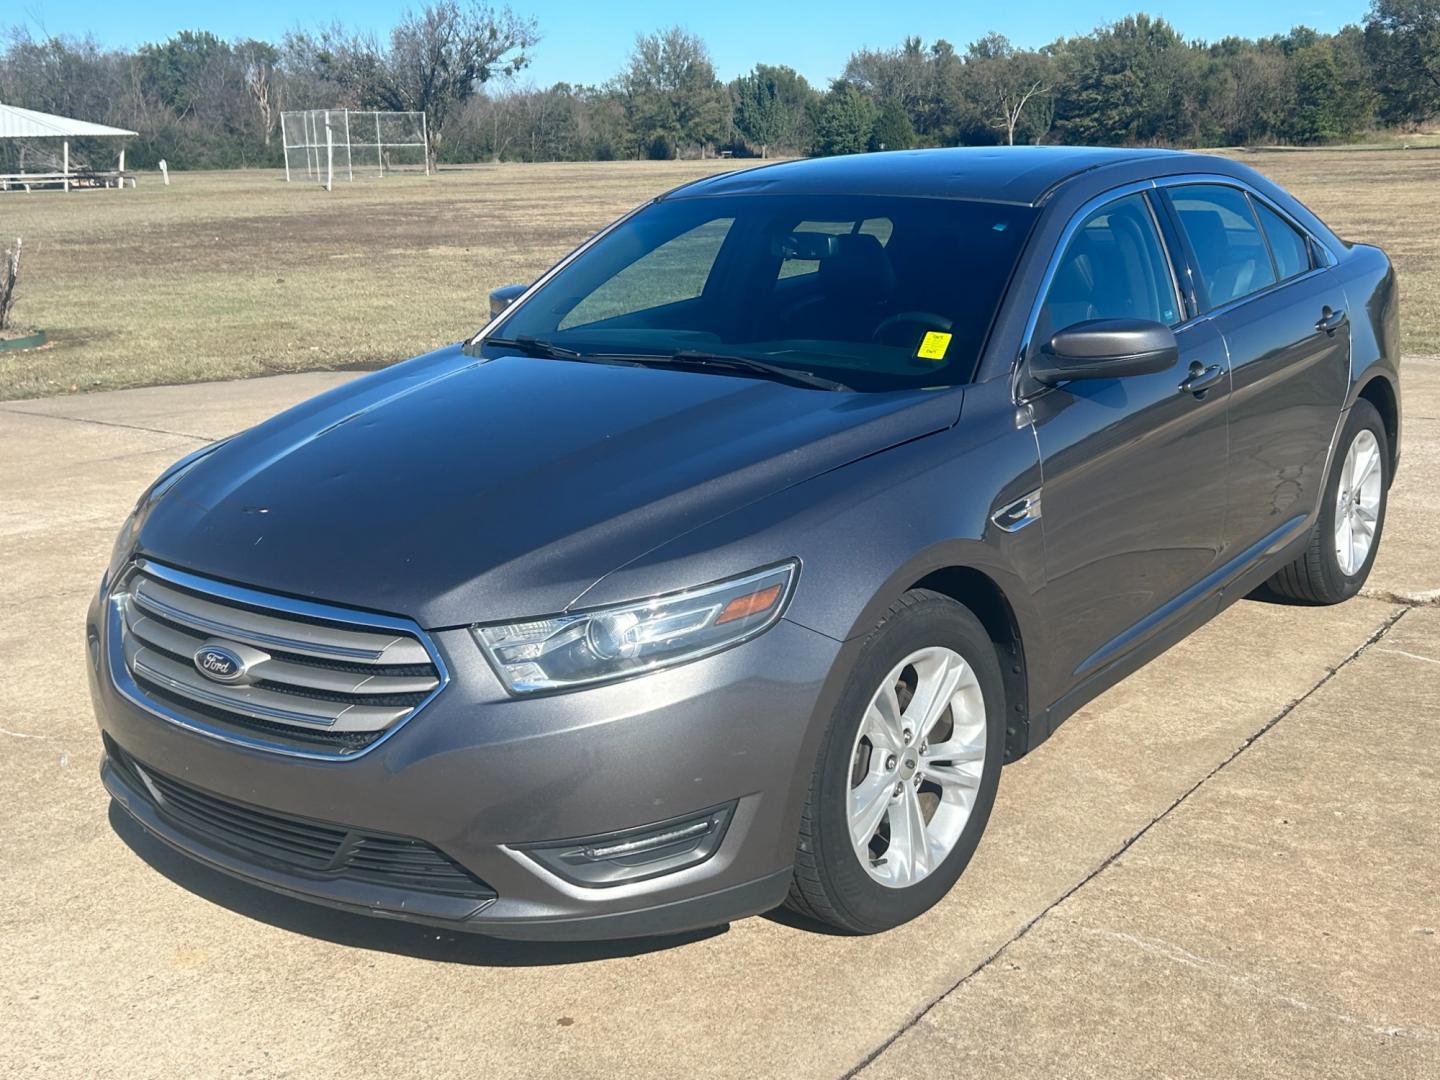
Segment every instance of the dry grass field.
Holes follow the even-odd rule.
[[[49,330],[52,344],[40,350],[0,353],[0,399],[305,370],[382,365],[464,336],[483,322],[489,288],[532,278],[596,228],[649,196],[704,174],[744,164],[713,161],[481,166],[447,170],[434,177],[399,176],[337,184],[334,193],[266,171],[177,174],[168,188],[146,175],[136,190],[0,195],[0,242],[19,234],[26,243],[17,320]],[[1370,151],[1247,152],[1242,158],[1292,189],[1346,238],[1380,243],[1392,253],[1402,275],[1405,346],[1411,352],[1440,352],[1440,151]]]

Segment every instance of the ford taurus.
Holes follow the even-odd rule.
[[[1305,605],[1340,603],[1362,588],[1381,540],[1400,427],[1396,278],[1381,250],[1343,241],[1286,191],[1232,160],[1163,151],[1012,148],[918,151],[778,164],[702,179],[657,198],[603,230],[529,286],[496,290],[488,323],[468,340],[348,383],[176,463],[146,491],[122,529],[87,623],[107,790],[147,830],[205,864],[283,893],[359,912],[509,937],[590,938],[656,934],[715,924],[784,905],[849,933],[879,932],[925,912],[950,890],[980,843],[1004,765],[1031,751],[1082,705],[1257,588]]]

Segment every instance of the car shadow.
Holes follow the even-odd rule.
[[[759,917],[786,927],[821,936],[836,937],[850,937],[855,935],[816,920],[783,906],[761,914]]]
[[[1245,595],[1244,600],[1272,605],[1285,606],[1313,607],[1317,605],[1306,601],[1286,596],[1272,590],[1266,582]]]
[[[210,902],[244,916],[287,931],[350,947],[448,963],[495,967],[523,967],[577,964],[638,955],[671,949],[726,933],[728,925],[666,936],[594,942],[556,942],[512,941],[351,913],[287,897],[233,877],[187,857],[150,834],[112,800],[108,817],[115,834],[144,862],[178,886]]]

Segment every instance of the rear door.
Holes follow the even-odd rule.
[[[1032,353],[1065,327],[1096,318],[1140,318],[1175,326],[1180,355],[1173,367],[1157,373],[1110,379],[1075,380],[1033,396],[1029,403],[1043,468],[1042,515],[1046,569],[1044,608],[1056,633],[1041,663],[1057,697],[1190,611],[1203,618],[1214,607],[1213,594],[1198,586],[1215,565],[1220,551],[1226,493],[1228,368],[1223,341],[1208,320],[1188,321],[1149,195],[1137,193],[1115,199],[1086,214],[1072,234],[1051,275],[1030,336]],[[1180,385],[1198,374],[1209,386],[1197,394]]]
[[[1227,342],[1232,372],[1225,557],[1243,563],[1266,548],[1290,538],[1316,508],[1324,487],[1326,462],[1349,381],[1350,338],[1344,290],[1334,281],[1322,248],[1274,207],[1240,188],[1220,183],[1194,183],[1165,188],[1165,196],[1187,244],[1197,299]]]

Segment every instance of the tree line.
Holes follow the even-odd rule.
[[[0,52],[0,102],[134,129],[129,161],[144,168],[165,157],[174,168],[280,165],[279,114],[283,109],[348,108],[425,111],[435,161],[636,159],[710,155],[836,154],[922,146],[1037,142],[1188,146],[1324,143],[1349,140],[1376,128],[1414,129],[1440,117],[1440,0],[1375,0],[1362,23],[1327,33],[1303,27],[1262,39],[1185,40],[1167,21],[1141,13],[1037,49],[1021,49],[997,33],[962,46],[910,37],[894,48],[857,50],[827,88],[816,87],[788,66],[761,63],[727,84],[719,79],[703,39],[678,27],[640,36],[623,68],[603,85],[525,84],[524,71],[543,41],[534,19],[475,0],[436,0],[408,13],[384,39],[336,25],[288,34],[278,43],[187,30],[133,50],[106,48],[91,37],[35,36],[22,27],[10,31]],[[11,145],[0,155],[44,155],[45,148]]]

